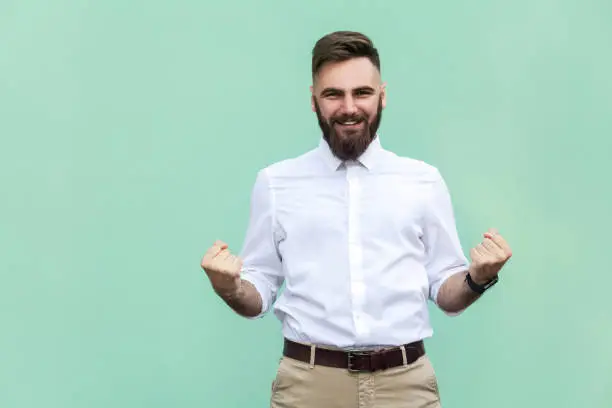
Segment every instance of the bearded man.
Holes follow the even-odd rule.
[[[383,148],[378,130],[386,103],[386,84],[381,80],[380,57],[371,40],[360,32],[338,31],[322,37],[313,47],[311,103],[322,132],[318,146],[298,157],[275,163],[259,171],[252,191],[250,219],[242,252],[236,256],[223,241],[214,242],[200,263],[216,292],[237,314],[255,320],[272,309],[282,324],[284,345],[278,370],[272,385],[271,406],[275,408],[440,407],[440,396],[434,369],[422,342],[433,335],[427,305],[430,300],[448,315],[458,315],[497,282],[500,270],[512,254],[506,240],[493,228],[483,233],[482,242],[470,251],[470,262],[464,254],[458,237],[449,191],[438,169],[422,161],[399,156]]]

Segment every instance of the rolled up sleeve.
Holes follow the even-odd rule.
[[[275,220],[274,197],[270,185],[269,177],[265,168],[258,173],[251,195],[249,220],[241,255],[243,261],[242,274],[243,279],[253,284],[260,295],[262,300],[262,309],[260,313],[250,319],[262,318],[270,309],[276,300],[279,290],[284,280],[281,259],[277,249],[275,234]]]
[[[439,171],[435,169],[435,177],[427,210],[423,241],[426,249],[426,267],[429,283],[429,299],[438,304],[437,299],[440,288],[450,276],[468,269],[469,265],[468,261],[464,254],[457,232],[455,217],[449,192],[446,184]]]

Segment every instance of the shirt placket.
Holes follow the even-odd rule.
[[[361,191],[362,187],[359,177],[359,167],[351,163],[347,168],[348,194],[348,244],[350,275],[351,292],[353,308],[352,313],[358,341],[368,333],[368,328],[364,311],[365,301],[365,280],[363,268],[363,250],[362,246],[360,217],[361,209]]]

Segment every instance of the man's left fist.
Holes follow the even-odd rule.
[[[487,283],[496,277],[503,266],[512,255],[511,249],[503,237],[494,229],[489,229],[484,235],[483,241],[470,251],[472,262],[470,268],[470,274],[474,283],[481,285]]]

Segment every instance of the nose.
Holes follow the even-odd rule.
[[[350,95],[348,95],[344,98],[343,109],[343,113],[351,115],[357,113],[358,111],[354,98]]]

